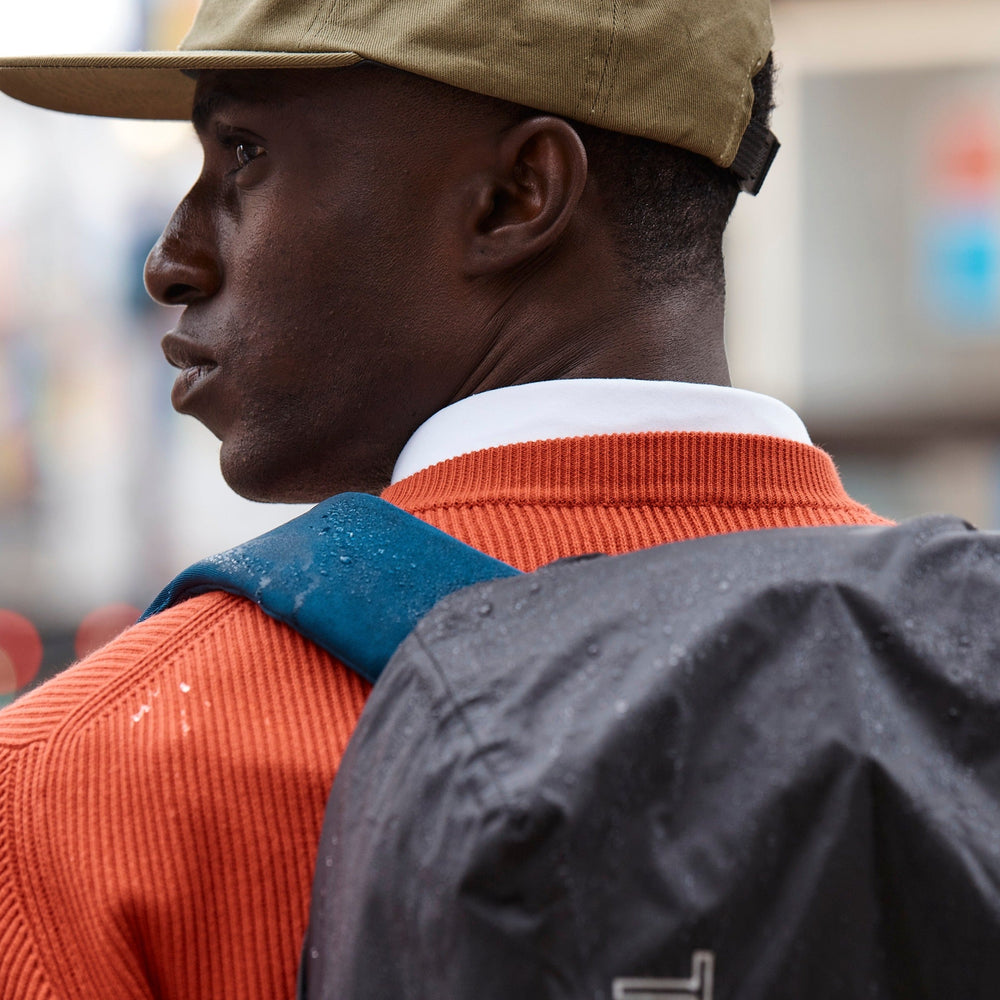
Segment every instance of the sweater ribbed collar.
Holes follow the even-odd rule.
[[[720,433],[650,432],[601,435],[511,444],[479,450],[435,464],[386,488],[384,498],[415,513],[436,508],[484,504],[560,506],[565,505],[643,505],[681,507],[800,507],[862,509],[846,494],[830,456],[815,446],[772,436]],[[735,530],[721,523],[716,530]]]

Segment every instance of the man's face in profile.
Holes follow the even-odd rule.
[[[200,75],[193,119],[204,153],[204,168],[148,258],[145,281],[159,302],[186,306],[175,329],[162,341],[166,357],[180,372],[171,395],[176,410],[196,416],[221,440],[221,471],[234,490],[252,499],[313,502],[341,489],[373,489],[387,481],[395,457],[416,425],[457,396],[475,363],[476,346],[455,344],[450,334],[463,308],[450,256],[452,179],[461,168],[463,134],[448,114],[427,114],[426,99],[405,75],[366,65],[345,70],[211,72]]]

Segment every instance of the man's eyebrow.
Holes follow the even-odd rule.
[[[202,134],[207,130],[212,117],[225,108],[234,105],[274,106],[277,102],[272,99],[235,88],[225,87],[214,87],[210,91],[196,98],[191,113],[191,121],[196,132]]]
[[[205,132],[212,117],[222,108],[235,102],[238,98],[231,91],[221,90],[213,90],[197,98],[194,103],[191,114],[191,121],[196,132],[201,133]]]

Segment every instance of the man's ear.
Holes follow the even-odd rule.
[[[493,169],[479,176],[472,204],[471,227],[467,230],[466,275],[476,276],[508,270],[543,252],[557,242],[568,224],[584,190],[588,171],[586,151],[576,131],[562,118],[540,115],[512,126],[499,137]]]

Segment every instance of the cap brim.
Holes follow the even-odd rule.
[[[182,120],[189,118],[196,82],[182,71],[218,69],[336,68],[350,66],[363,59],[355,53],[226,51],[198,52],[174,51],[68,56],[25,57],[0,59],[0,90],[18,100],[44,108],[70,113],[124,118]]]

